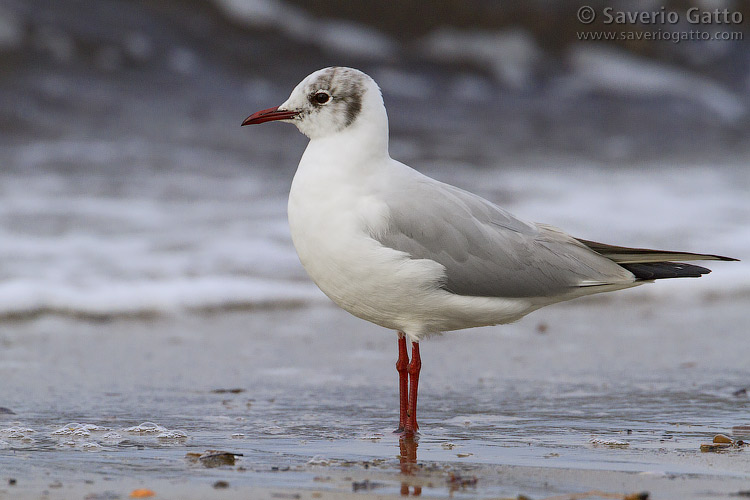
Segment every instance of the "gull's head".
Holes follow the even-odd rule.
[[[312,139],[328,136],[358,125],[365,120],[373,119],[379,115],[386,116],[380,91],[374,80],[364,73],[356,69],[344,67],[328,67],[312,73],[297,85],[287,100],[277,107],[259,111],[251,115],[243,121],[242,125],[258,124],[270,121],[278,120],[295,124],[302,133]]]

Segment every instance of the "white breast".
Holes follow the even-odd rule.
[[[288,213],[292,239],[302,264],[310,276],[320,289],[342,308],[357,316],[390,329],[416,328],[413,308],[408,307],[415,296],[423,296],[436,287],[443,267],[433,261],[410,259],[405,253],[384,247],[369,235],[374,231],[382,230],[387,223],[388,209],[386,203],[377,194],[378,172],[368,172],[367,168],[357,170],[315,161],[315,156],[305,153],[293,181],[288,204]]]

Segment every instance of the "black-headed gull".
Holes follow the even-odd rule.
[[[400,408],[399,430],[411,436],[416,432],[417,387],[420,368],[419,341],[427,335],[445,331],[513,322],[540,307],[582,296],[628,288],[661,278],[697,277],[711,270],[675,260],[736,260],[714,255],[618,247],[575,238],[552,226],[523,221],[481,197],[423,175],[390,157],[388,121],[380,89],[371,77],[355,69],[333,66],[313,73],[300,82],[283,105],[253,113],[241,125],[257,124],[277,120],[292,123],[310,139],[293,179],[287,208],[291,235],[302,265],[316,284],[334,302],[353,315],[398,332]],[[412,341],[412,356],[409,362],[406,339]]]

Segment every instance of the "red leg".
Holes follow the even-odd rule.
[[[407,418],[408,392],[408,366],[409,362],[405,334],[398,331],[398,344],[399,354],[396,366],[399,376],[399,388],[400,410],[399,425],[396,432],[401,432],[405,429]]]
[[[419,344],[416,342],[412,342],[412,357],[407,369],[409,376],[409,392],[407,416],[408,416],[404,430],[407,435],[413,435],[418,429],[416,414],[419,375],[421,368],[421,360],[419,352]]]

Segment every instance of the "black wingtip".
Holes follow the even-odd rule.
[[[735,258],[720,256],[715,256],[719,259],[717,260],[726,261],[734,261],[738,262],[741,260]]]
[[[659,262],[655,263],[645,263],[619,264],[634,274],[637,280],[649,280],[690,277],[699,277],[705,274],[711,273],[710,269],[700,266],[690,264],[675,262]]]

